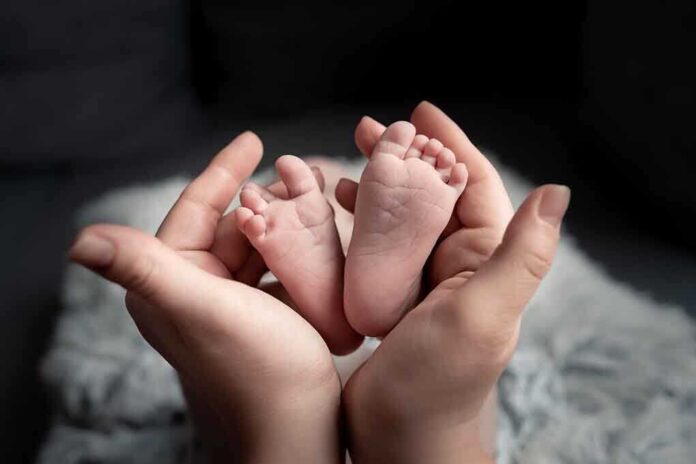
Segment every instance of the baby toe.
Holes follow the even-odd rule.
[[[262,237],[265,233],[266,229],[266,222],[263,216],[259,215],[253,215],[245,224],[243,232],[251,239],[258,239]]]
[[[436,157],[442,150],[445,146],[439,140],[435,138],[431,138],[423,148],[423,155],[430,157]]]
[[[404,121],[399,121],[389,126],[385,131],[373,150],[372,156],[379,154],[387,154],[398,158],[403,159],[408,149],[412,144],[416,135],[416,129],[412,124]]]
[[[457,163],[451,168],[449,179],[447,183],[456,190],[458,195],[462,195],[461,194],[465,189],[468,178],[468,171],[464,163]]]
[[[240,194],[240,202],[242,206],[249,209],[255,214],[261,214],[268,206],[268,202],[262,198],[261,194],[255,188],[244,188]]]
[[[437,157],[443,148],[443,144],[439,140],[432,138],[427,142],[422,151],[423,152],[421,160],[435,167],[437,162]]]
[[[422,151],[425,146],[429,141],[428,137],[422,134],[417,134],[413,142],[407,151],[404,159],[413,158],[420,158],[422,155]]]
[[[456,162],[456,158],[454,154],[451,150],[447,148],[443,148],[437,156],[436,168],[444,170],[449,170],[453,166],[454,166]]]
[[[412,146],[416,148],[421,152],[430,140],[430,138],[422,134],[418,134],[414,139]]]
[[[283,155],[276,162],[276,169],[281,179],[287,188],[289,197],[293,198],[309,192],[313,190],[321,190],[316,178],[310,167],[298,157],[290,155]]]
[[[254,215],[253,211],[251,209],[244,207],[240,207],[235,210],[235,214],[236,224],[240,231],[244,232],[244,228],[246,224]]]

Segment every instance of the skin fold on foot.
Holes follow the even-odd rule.
[[[384,337],[416,302],[421,286],[422,270],[440,235],[449,221],[457,201],[465,188],[468,174],[465,165],[457,162],[453,152],[436,139],[416,134],[415,126],[407,122],[397,122],[387,128],[376,145],[361,178],[356,198],[354,230],[346,259],[344,287],[344,306],[348,320],[353,328],[363,335]]]

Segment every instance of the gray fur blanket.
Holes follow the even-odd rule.
[[[554,266],[526,312],[519,349],[499,383],[499,463],[694,463],[696,458],[696,332],[693,322],[678,308],[659,304],[642,293],[612,280],[597,264],[590,261],[566,233],[562,241]],[[59,319],[51,347],[41,367],[42,377],[54,397],[55,419],[39,457],[39,463],[182,463],[194,460],[184,402],[173,369],[143,341],[123,306],[124,290],[77,266],[68,266],[64,286],[64,311]],[[77,227],[100,221],[124,224],[154,232],[185,184],[185,179],[172,179],[160,183],[119,190],[98,199],[82,209],[77,218]],[[503,170],[504,181],[517,205],[532,187],[513,173]],[[378,344],[372,339],[357,355],[337,361],[344,375]],[[363,165],[356,162],[349,166],[356,178]]]

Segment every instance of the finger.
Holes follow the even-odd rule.
[[[467,188],[457,205],[457,215],[462,224],[467,227],[483,227],[490,228],[491,232],[501,237],[513,213],[512,205],[502,182],[496,170],[486,158],[471,142],[457,124],[438,108],[427,102],[422,102],[414,110],[411,116],[411,122],[416,126],[418,133],[440,140],[446,147],[453,151],[458,162],[462,162],[466,165],[468,172],[468,179]]]
[[[285,304],[297,312],[297,306],[292,300],[289,294],[285,288],[281,283],[277,281],[273,281],[259,285],[259,289],[271,295]]]
[[[356,199],[357,197],[358,183],[352,180],[345,178],[341,178],[336,186],[335,193],[336,199],[341,206],[350,213],[354,213]]]
[[[412,113],[411,118],[412,123],[417,127],[419,134],[423,134],[431,139],[435,138],[454,152],[458,162],[466,163],[468,169],[477,172],[471,175],[471,181],[477,181],[482,178],[493,175],[495,169],[485,157],[473,144],[457,124],[453,121],[441,110],[431,103],[424,101],[417,106]]]
[[[246,237],[240,230],[236,222],[236,214],[232,212],[225,215],[219,222],[215,234],[214,242],[209,252],[216,257],[233,275],[241,269],[248,259],[252,250],[251,245]]]
[[[70,259],[96,272],[106,278],[139,295],[150,303],[183,314],[192,314],[198,311],[207,311],[215,299],[219,292],[220,282],[239,288],[239,296],[243,299],[248,287],[238,283],[213,277],[166,246],[157,238],[135,229],[113,225],[94,225],[86,228],[80,233],[70,251]]]
[[[253,249],[244,265],[234,276],[237,281],[253,287],[257,287],[261,279],[268,270],[268,268],[263,258],[259,252]]]
[[[433,253],[432,260],[429,270],[431,284],[435,286],[445,280],[463,272],[474,273],[488,260],[501,243],[503,234],[489,228],[463,228],[459,221],[451,218],[443,234],[443,239]]]
[[[266,186],[265,189],[268,192],[274,197],[286,200],[289,199],[289,195],[286,185],[280,180],[278,180]],[[267,201],[271,201],[271,198],[265,198]]]
[[[237,215],[236,210],[223,217],[219,224],[214,243],[209,253],[200,252],[200,254],[208,256],[214,255],[217,259],[218,264],[221,263],[234,280],[250,286],[255,287],[267,269],[265,263],[258,252],[254,249],[247,238],[237,225]]]
[[[559,241],[561,222],[569,204],[570,190],[565,186],[547,185],[537,189],[530,194],[513,218],[505,233],[502,243],[490,259],[463,285],[451,296],[468,322],[468,327],[477,327],[483,334],[494,335],[505,335],[516,328],[523,310],[537,289],[550,267]]]
[[[346,176],[347,174],[345,165],[339,161],[333,160],[329,158],[320,156],[310,156],[303,159],[312,169],[323,192],[328,194],[333,192],[339,179]]]
[[[367,157],[371,155],[375,146],[380,139],[386,128],[385,126],[368,116],[364,116],[358,124],[356,128],[354,136],[356,145],[363,155]]]
[[[196,250],[186,250],[178,252],[181,256],[201,269],[213,275],[228,279],[233,277],[231,269],[225,266],[222,262],[209,252]]]
[[[261,159],[263,149],[260,139],[251,132],[245,132],[238,136],[214,157],[207,168],[187,186],[161,225],[157,235],[162,242],[177,250],[206,250],[210,248],[214,239],[218,222],[237,192],[242,182],[251,175]]]
[[[128,227],[109,225],[96,225],[83,229],[70,251],[71,260],[88,268],[128,290],[126,303],[130,313],[143,336],[156,349],[177,369],[192,360],[199,362],[200,357],[192,354],[208,351],[211,344],[211,337],[220,335],[226,339],[242,340],[245,336],[244,329],[249,327],[248,308],[268,306],[263,293],[237,282],[216,277],[199,268],[152,236]]]

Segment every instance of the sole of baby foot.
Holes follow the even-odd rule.
[[[353,330],[346,320],[342,304],[344,257],[334,219],[332,208],[324,196],[310,167],[297,157],[286,155],[277,160],[276,169],[287,190],[287,197],[278,197],[266,188],[253,184],[246,184],[240,195],[241,207],[236,210],[238,226],[261,255],[270,270],[284,286],[299,312],[323,337],[332,353],[343,354],[351,352],[361,344],[362,337]]]
[[[465,188],[468,174],[465,165],[457,162],[452,151],[444,147],[440,141],[416,134],[415,126],[406,122],[397,122],[388,127],[375,147],[361,178],[356,199],[354,229],[346,260],[344,292],[344,304],[347,318],[354,329],[364,335],[383,336],[391,330],[404,314],[415,303],[421,288],[422,270],[440,235],[449,221],[458,198]]]

